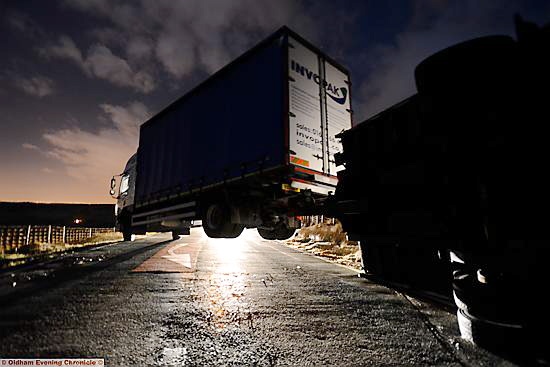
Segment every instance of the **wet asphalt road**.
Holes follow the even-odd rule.
[[[135,241],[103,246],[62,257],[56,260],[0,274],[0,357],[104,357],[108,366],[138,365],[143,366],[168,365],[203,366],[235,365],[362,366],[417,366],[512,365],[507,362],[474,347],[460,340],[454,315],[358,277],[356,272],[291,249],[276,241],[265,241],[250,229],[234,240],[215,240],[207,238],[200,229],[193,229],[191,235],[169,242],[167,235],[156,235]]]

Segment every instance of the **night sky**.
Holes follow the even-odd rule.
[[[431,53],[457,42],[479,36],[493,34],[514,34],[513,14],[518,12],[526,19],[542,25],[550,21],[550,1],[427,0],[423,1],[346,1],[174,0],[111,1],[103,0],[15,1],[0,0],[0,201],[78,202],[83,203],[115,203],[108,193],[110,176],[121,172],[128,157],[136,150],[139,125],[214,72],[283,25],[287,25],[347,67],[351,71],[354,118],[356,123],[415,93],[413,71],[416,64]]]

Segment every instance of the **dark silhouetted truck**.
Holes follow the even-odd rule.
[[[189,228],[200,221],[207,235],[216,238],[233,238],[239,236],[245,227],[258,229],[259,234],[265,239],[287,239],[300,227],[296,215],[312,212],[337,186],[337,170],[333,156],[342,149],[335,135],[351,127],[350,84],[348,71],[288,28],[284,27],[220,70],[141,126],[137,154],[130,158],[119,180],[112,179],[111,191],[117,198],[117,223],[125,238],[148,231],[171,231],[176,236],[187,233]]]
[[[550,280],[549,211],[549,136],[547,132],[550,121],[550,27],[540,28],[517,17],[516,22],[517,40],[507,36],[488,36],[467,41],[440,51],[421,62],[414,71],[418,93],[339,135],[343,144],[343,151],[335,160],[346,168],[338,174],[339,182],[328,212],[339,218],[351,238],[360,240],[366,276],[455,300],[461,335],[485,348],[502,351],[528,353],[548,349],[547,340],[549,304],[546,298]]]

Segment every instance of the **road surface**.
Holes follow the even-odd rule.
[[[282,365],[315,366],[424,366],[511,365],[460,340],[453,314],[357,277],[355,271],[289,248],[280,242],[263,240],[252,230],[247,230],[237,239],[208,239],[200,228],[174,242],[165,235],[154,235],[134,241],[102,246],[17,270],[0,273],[0,357],[104,358],[108,366],[128,366],[182,365],[189,366],[249,365],[268,366]]]

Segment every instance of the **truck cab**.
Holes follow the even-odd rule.
[[[135,192],[136,166],[137,158],[137,153],[129,158],[122,173],[120,175],[114,176],[111,180],[111,195],[118,200],[115,206],[116,226],[118,231],[122,232],[125,240],[131,240],[132,233],[129,231],[130,223],[130,218],[133,211]]]

